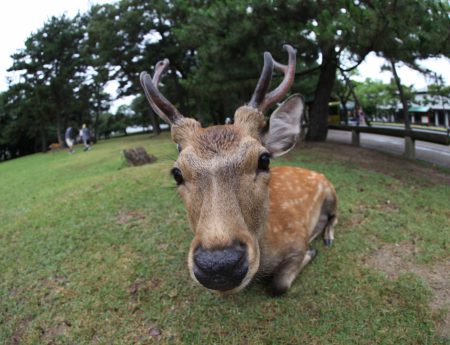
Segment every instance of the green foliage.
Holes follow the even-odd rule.
[[[387,1],[381,10],[389,14],[385,21],[384,29],[382,34],[382,38],[374,42],[373,49],[378,55],[385,57],[388,61],[396,83],[403,109],[402,113],[406,128],[410,130],[410,122],[408,112],[408,98],[403,87],[396,71],[396,63],[400,61],[415,69],[422,70],[417,64],[417,60],[440,55],[449,56],[450,51],[449,36],[450,19],[448,15],[450,8],[450,3],[446,1],[425,0],[421,1],[398,0],[394,1]]]
[[[13,65],[9,70],[18,72],[20,76],[20,82],[11,86],[7,93],[7,111],[13,113],[16,118],[16,127],[11,133],[20,142],[23,137],[32,142],[41,141],[41,150],[45,151],[48,140],[62,142],[62,133],[66,126],[71,120],[75,120],[80,107],[75,90],[79,90],[82,79],[82,73],[86,70],[86,65],[82,63],[82,58],[80,54],[80,46],[83,35],[81,28],[81,21],[79,16],[72,19],[63,16],[59,18],[53,17],[48,20],[40,30],[30,35],[25,44],[25,48],[13,55]],[[16,144],[11,140],[12,146],[29,150],[29,144]],[[47,138],[49,131],[57,134]]]
[[[284,43],[292,44],[298,51],[297,77],[291,92],[302,92],[311,103],[309,139],[322,140],[326,136],[328,105],[338,70],[348,71],[356,67],[371,50],[394,62],[402,61],[414,67],[416,59],[448,54],[449,2],[432,0],[324,1],[265,0],[245,2],[241,0],[213,1],[159,0],[148,2],[133,0],[121,0],[111,4],[95,5],[85,14],[70,19],[64,16],[51,18],[36,32],[29,35],[24,48],[13,55],[13,65],[9,70],[17,72],[19,82],[11,84],[7,94],[8,127],[0,129],[1,137],[8,138],[12,147],[28,152],[45,149],[50,141],[62,141],[62,132],[68,124],[89,122],[96,136],[111,101],[104,89],[110,80],[118,82],[117,96],[142,95],[138,74],[145,70],[152,73],[152,67],[159,59],[170,58],[170,68],[160,87],[165,96],[184,114],[196,117],[204,123],[222,123],[236,108],[249,100],[256,84],[263,61],[262,52],[271,51],[277,61],[286,62],[286,54],[281,48]],[[138,99],[133,109],[142,123],[158,124],[153,115],[140,106],[144,103]],[[281,80],[280,75],[274,73],[273,86]]]
[[[366,113],[371,116],[375,116],[379,115],[379,108],[384,108],[395,109],[398,99],[396,92],[397,89],[395,85],[391,83],[390,84],[386,84],[380,81],[367,79],[363,82],[355,82],[355,93],[356,93],[361,105]]]
[[[448,40],[450,20],[448,16],[450,9],[450,4],[446,1],[425,0],[417,1],[402,0],[400,1],[384,1],[377,4],[378,9],[389,16],[385,18],[383,34],[374,44],[373,50],[388,60],[401,61],[414,67],[416,59],[424,59],[429,57],[441,55],[448,56],[450,53],[450,46]]]

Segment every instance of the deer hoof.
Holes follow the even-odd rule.
[[[273,297],[277,297],[282,295],[286,293],[289,289],[289,286],[287,286],[281,282],[274,279],[272,282],[271,287],[271,294]]]
[[[317,250],[314,248],[310,248],[309,250],[308,248],[307,254],[309,255],[311,260],[317,255]]]
[[[324,245],[328,247],[329,249],[332,245],[333,241],[333,239],[324,239],[323,242],[324,240]]]

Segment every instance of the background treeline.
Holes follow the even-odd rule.
[[[223,123],[225,118],[232,115],[236,107],[248,101],[256,84],[263,63],[262,54],[265,50],[271,51],[276,60],[285,63],[287,58],[282,46],[286,42],[297,48],[297,78],[291,92],[301,92],[310,101],[308,140],[324,140],[327,132],[328,103],[332,94],[352,95],[351,72],[371,51],[385,58],[396,76],[395,65],[400,62],[416,68],[416,60],[436,56],[449,56],[450,28],[448,0],[352,0],[253,1],[157,0],[149,1],[123,0],[112,4],[92,6],[90,10],[73,18],[53,17],[27,38],[24,48],[12,55],[11,78],[8,90],[0,94],[0,153],[7,150],[12,155],[45,151],[51,142],[63,142],[64,129],[70,125],[76,127],[88,122],[96,136],[107,136],[113,131],[123,131],[129,124],[152,125],[157,131],[159,120],[150,110],[142,94],[139,82],[139,73],[144,70],[151,72],[156,61],[168,57],[171,68],[163,80],[162,91],[183,114],[195,117],[204,123]],[[135,96],[130,106],[121,106],[114,115],[108,112],[113,99],[105,90],[110,81],[118,82],[117,97]],[[274,75],[274,84],[280,80],[280,76]]]

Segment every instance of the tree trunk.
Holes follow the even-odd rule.
[[[161,129],[159,123],[158,118],[154,111],[150,108],[149,109],[149,116],[151,125],[153,128],[153,133],[158,135],[161,133]]]
[[[100,110],[98,106],[96,109],[95,117],[94,128],[93,127],[94,131],[93,142],[96,143],[99,138],[98,133],[98,129],[100,117]]]
[[[63,136],[62,135],[63,127],[62,129],[61,118],[59,113],[58,111],[56,118],[56,123],[57,135],[58,143],[59,143],[62,148],[64,144]]]
[[[344,119],[346,125],[348,125],[348,109],[346,104],[348,100],[349,99],[342,99],[341,97],[340,101],[343,109]]]
[[[315,96],[313,103],[311,107],[309,129],[306,138],[309,141],[325,141],[327,136],[328,126],[328,105],[336,76],[337,67],[334,46],[329,48],[329,49],[322,53],[322,64],[320,70],[320,74],[318,83],[316,87]]]
[[[401,102],[403,107],[402,112],[404,120],[405,128],[406,131],[411,131],[411,126],[409,117],[407,100],[406,100],[400,78],[399,77],[395,66],[395,62],[391,59],[390,62],[395,81],[399,92]]]
[[[358,98],[355,92],[354,93],[354,88],[352,82],[348,77],[343,71],[341,71],[341,75],[343,76],[345,81],[349,88],[350,92],[353,97],[355,101],[355,108],[358,106],[360,106],[360,103]]]
[[[93,142],[96,143],[98,139],[98,128],[100,117],[100,109],[101,105],[100,94],[100,89],[99,85],[96,85],[95,90],[95,118],[93,126],[93,131],[94,133],[93,138]]]
[[[42,127],[40,127],[39,132],[40,132],[41,146],[41,152],[46,152],[48,148],[47,145],[47,141],[45,131]]]

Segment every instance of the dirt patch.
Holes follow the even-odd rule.
[[[128,211],[120,210],[117,216],[117,223],[118,223],[122,225],[132,225],[141,221],[145,219],[146,217],[144,214],[137,211]]]
[[[47,329],[41,329],[42,336],[42,340],[47,344],[57,344],[56,339],[61,338],[65,336],[70,332],[71,324],[70,322],[65,320],[54,325],[54,326]]]
[[[23,319],[21,320],[16,327],[11,338],[5,341],[5,345],[17,345],[21,344],[22,340],[22,338],[26,333],[28,331],[29,325],[33,319],[32,317],[27,317],[29,318]]]
[[[130,285],[129,289],[129,293],[134,296],[138,294],[139,292],[143,292],[145,293],[149,291],[153,290],[157,288],[161,285],[161,281],[159,279],[155,278],[154,279],[148,280],[137,280],[132,284]]]
[[[358,205],[348,210],[351,215],[350,217],[347,217],[339,220],[342,231],[346,231],[346,229],[354,229],[363,224],[364,222],[367,218],[367,210],[368,212],[366,205]]]
[[[401,243],[399,244],[387,244],[370,255],[370,256],[365,262],[366,266],[377,269],[386,273],[390,279],[396,279],[400,274],[409,273],[413,273],[421,278],[433,292],[433,297],[429,304],[430,308],[435,311],[443,309],[447,309],[447,313],[445,314],[441,323],[436,327],[439,334],[450,339],[450,261],[446,260],[431,265],[419,265],[412,262],[411,258],[417,254],[417,249],[415,245],[411,243]]]
[[[409,182],[412,178],[421,185],[430,186],[438,184],[450,184],[450,174],[440,171],[430,164],[416,161],[412,161],[404,158],[372,150],[334,142],[330,143],[329,142],[315,143],[302,142],[297,146],[296,150],[311,152],[313,156],[320,156],[330,158],[342,162],[359,166],[365,169],[381,173],[403,181],[407,178]]]

